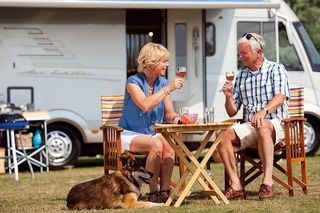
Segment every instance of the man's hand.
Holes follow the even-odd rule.
[[[233,85],[231,81],[227,81],[223,86],[222,91],[224,93],[226,101],[225,102],[225,107],[228,115],[231,117],[235,116],[237,114],[238,110],[234,102],[233,97]]]
[[[224,85],[223,86],[222,90],[225,95],[225,96],[230,97],[233,95],[233,85],[231,81],[226,81]]]
[[[262,126],[266,115],[266,111],[262,109],[263,110],[258,111],[252,118],[251,122],[254,127],[258,128]]]

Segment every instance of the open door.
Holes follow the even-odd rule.
[[[175,77],[176,67],[183,66],[187,68],[187,74],[185,78],[185,83],[183,88],[172,93],[172,97],[177,112],[182,108],[186,107],[190,109],[190,112],[198,113],[199,117],[198,121],[202,122],[203,118],[204,104],[204,79],[202,58],[203,56],[202,50],[203,46],[202,41],[202,10],[167,10],[167,29],[168,37],[167,35],[168,48],[171,53],[170,63],[168,75],[168,79],[171,80]]]

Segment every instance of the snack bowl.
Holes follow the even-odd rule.
[[[194,114],[190,113],[192,114],[184,114],[180,115],[180,119],[182,124],[193,124],[197,123],[198,115],[199,114]]]

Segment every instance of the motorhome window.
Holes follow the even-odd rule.
[[[275,42],[276,44],[275,37],[276,39],[275,31],[275,27],[274,22],[266,22],[262,24],[262,29],[264,40],[265,38],[266,45],[264,49],[264,53],[265,57],[269,59],[269,60],[276,61],[276,49]]]
[[[305,49],[310,62],[312,67],[312,70],[316,72],[320,72],[320,56],[313,43],[301,22],[294,22],[293,24],[296,30],[299,35],[301,41]]]
[[[215,39],[216,41],[215,37],[216,35],[215,26],[214,24],[210,22],[206,22],[206,41],[205,46],[206,56],[213,56],[215,53],[216,50]]]
[[[187,31],[187,27],[185,23],[179,23],[175,25],[175,41],[176,47],[175,45],[176,55],[175,54],[176,62],[176,67],[178,66],[182,66],[186,67],[187,63],[186,52],[187,44],[186,39]]]
[[[288,39],[285,25],[283,23],[279,22],[278,27],[279,25],[279,48],[280,62],[285,66],[288,71],[303,71],[303,68],[299,58],[296,50],[294,46],[290,44]]]
[[[238,24],[237,37],[240,38],[244,33],[250,32],[257,33],[263,35],[264,39],[265,39],[266,45],[264,49],[264,53],[266,58],[273,61],[276,61],[276,54],[275,27],[274,22],[239,22]],[[304,71],[302,66],[296,50],[289,42],[288,40],[285,26],[279,21],[279,50],[280,62],[285,66],[288,71]],[[242,63],[238,56],[238,68],[243,68]]]
[[[261,23],[259,22],[238,22],[237,31],[237,39],[238,39],[244,35],[244,34],[249,33],[260,33],[261,31]]]
[[[279,54],[280,62],[285,66],[288,71],[303,71],[303,67],[302,66],[296,50],[293,45],[290,44],[288,39],[285,25],[281,22],[278,23],[279,33]],[[275,43],[276,45],[275,37],[276,39],[275,31],[275,27],[274,22],[263,22],[262,25],[262,35],[263,35],[266,42],[266,47],[264,53],[265,55],[269,60],[276,61],[276,48]]]

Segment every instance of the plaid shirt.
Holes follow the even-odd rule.
[[[243,104],[243,117],[245,121],[251,121],[253,115],[266,106],[271,99],[277,94],[282,93],[287,97],[285,102],[276,111],[271,113],[266,116],[267,119],[280,119],[284,118],[288,116],[288,99],[290,95],[289,90],[288,74],[284,66],[281,64],[270,61],[264,58],[263,62],[260,67],[258,72],[252,73],[249,68],[245,68],[237,75],[234,87],[233,96],[234,102],[239,110]]]

